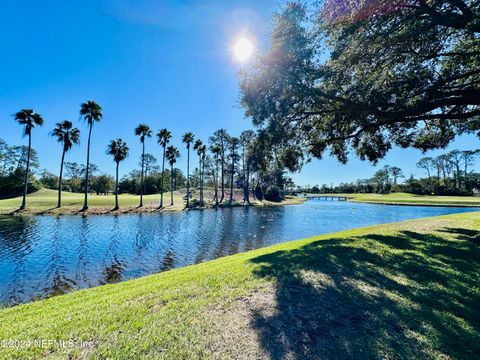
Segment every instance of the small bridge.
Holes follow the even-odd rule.
[[[349,199],[345,196],[331,195],[327,195],[321,194],[323,195],[318,195],[306,194],[305,197],[310,200],[323,200],[328,201],[328,200],[332,201],[336,200],[339,201],[346,201]]]

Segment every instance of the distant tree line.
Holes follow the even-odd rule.
[[[480,150],[468,150],[464,151],[454,150],[436,157],[424,157],[417,163],[417,167],[425,172],[426,176],[418,179],[412,176],[405,178],[402,169],[395,166],[391,166],[387,165],[380,169],[369,179],[360,179],[354,182],[344,183],[334,186],[335,185],[308,186],[297,189],[297,191],[316,193],[375,193],[386,194],[392,192],[406,192],[414,194],[427,195],[427,194],[438,195],[470,195],[477,194],[480,190],[480,173],[474,171],[475,161],[480,154]]]
[[[12,146],[6,143],[4,140],[0,139],[0,197],[7,197],[21,194],[24,188],[24,184],[28,151],[28,146]],[[33,175],[28,176],[29,192],[37,191],[42,186]],[[30,156],[30,167],[36,171],[39,167],[39,163],[36,150],[32,148]]]

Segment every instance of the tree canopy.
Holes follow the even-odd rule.
[[[291,149],[290,156],[301,162],[301,153],[320,158],[327,151],[344,163],[352,149],[360,158],[375,162],[383,157],[393,146],[410,147],[426,150],[446,147],[457,135],[465,133],[480,133],[480,2],[472,0],[327,0],[311,10],[296,2],[291,2],[275,15],[269,50],[259,56],[251,66],[241,73],[242,104],[247,116],[252,117],[254,124],[266,130],[283,149]]]

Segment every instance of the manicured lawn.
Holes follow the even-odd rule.
[[[27,198],[27,208],[24,213],[38,214],[49,213],[54,214],[65,213],[69,214],[73,213],[77,213],[83,208],[84,195],[79,193],[62,192],[62,209],[56,209],[58,192],[57,191],[48,189],[42,189],[32,194],[29,194]],[[138,195],[124,194],[119,194],[119,200],[120,212],[145,211],[154,211],[158,209],[160,198],[160,194],[144,195],[144,206],[141,210],[137,208],[140,200]],[[101,195],[89,194],[89,213],[110,213],[115,203],[114,195]],[[186,201],[184,199],[186,191],[184,189],[174,192],[174,205],[170,207],[170,193],[164,193],[164,211],[175,211],[184,210]],[[21,203],[21,197],[0,200],[0,214],[11,214],[17,211]],[[262,202],[251,200],[252,204],[257,206],[272,205],[289,205],[300,204],[306,199],[290,196],[288,196],[285,200],[279,203],[274,203],[266,201]],[[213,197],[213,189],[205,189],[205,204],[210,207],[214,204],[211,200]],[[234,205],[242,204],[243,192],[237,189],[234,192],[235,196]],[[198,190],[192,190],[192,197],[198,200]],[[228,206],[228,195],[226,199],[220,206]]]
[[[46,189],[42,189],[27,196],[27,208],[31,211],[35,212],[53,210],[56,206],[58,193],[54,190]],[[83,207],[84,195],[80,193],[63,192],[62,197],[62,204],[65,210],[71,210],[75,209],[79,210]],[[114,195],[103,195],[89,194],[89,208],[103,208],[110,209],[114,207]],[[21,197],[0,200],[0,213],[9,213],[18,209],[21,202]],[[131,207],[138,206],[139,202],[139,196],[126,194],[121,194],[119,197],[119,205],[122,207]],[[144,204],[147,206],[159,206],[160,195],[146,195],[144,198]],[[174,200],[179,204],[183,204],[183,200],[180,194],[175,193]],[[170,205],[170,193],[165,193],[164,198],[164,204]]]
[[[480,248],[480,212],[378,226],[315,237],[249,252],[114,285],[108,285],[11,308],[0,310],[0,340],[14,339],[79,340],[92,342],[88,349],[54,347],[0,348],[0,357],[13,359],[64,358],[166,358],[173,359],[196,358],[276,358],[375,358],[476,359],[480,351]]]
[[[332,195],[347,196],[351,201],[393,204],[404,204],[425,205],[448,206],[476,206],[480,207],[480,197],[466,196],[445,196],[417,195],[405,193],[393,193],[385,195],[377,194],[330,194]]]

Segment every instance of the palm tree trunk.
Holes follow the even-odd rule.
[[[461,177],[460,170],[460,164],[458,163],[456,163],[456,181],[457,189],[460,189],[460,184],[461,186],[460,181],[461,183],[460,175]]]
[[[161,187],[161,191],[160,208],[164,207],[163,206],[163,201],[164,183],[164,176],[165,158],[165,152],[166,150],[164,145],[163,148],[162,165],[162,174]]]
[[[246,167],[246,200],[249,205],[250,203],[249,192],[250,192],[249,188],[250,182],[249,184],[250,176],[250,169],[248,161],[247,160]]]
[[[25,209],[26,205],[26,197],[28,189],[28,178],[30,161],[31,149],[31,131],[29,134],[29,142],[28,147],[27,160],[25,176],[24,181],[24,189],[22,203],[20,208],[21,210]]]
[[[231,205],[233,201],[233,191],[234,173],[234,159],[232,155],[231,171],[230,186],[230,195],[229,204]]]
[[[201,207],[202,198],[202,194],[201,185],[202,174],[201,155],[199,155],[199,167],[198,171],[199,175],[199,181],[198,185],[199,191],[199,201]]]
[[[173,165],[171,165],[170,181],[171,185],[171,190],[170,188],[171,196],[171,206],[174,205],[173,195],[174,183],[174,178]]]
[[[218,175],[219,170],[218,161],[218,156],[217,154],[216,163],[216,174],[214,183],[215,197],[215,204],[217,207],[219,202],[218,195]]]
[[[186,203],[186,207],[189,208],[190,187],[189,176],[189,158],[190,150],[188,146],[187,151],[187,186]]]
[[[119,166],[119,162],[117,162],[116,165],[116,174],[115,191],[115,206],[114,210],[118,210],[119,209],[118,196],[118,190]]]
[[[223,201],[225,196],[224,181],[224,161],[225,161],[223,145],[222,147],[221,164],[221,197],[220,202],[222,202]]]
[[[140,197],[140,202],[139,206],[142,207],[143,205],[143,199],[144,181],[144,169],[145,151],[145,144],[143,140],[142,145],[142,161],[141,178]]]
[[[202,206],[204,206],[204,202],[205,202],[204,198],[205,192],[205,158],[202,158],[202,192],[201,196]]]
[[[200,164],[199,162],[200,170],[200,206],[203,207],[203,168],[203,163],[201,157],[200,160]]]
[[[87,147],[87,162],[86,167],[85,186],[84,205],[82,210],[84,211],[88,209],[88,203],[89,173],[89,166],[90,150],[91,136],[93,125],[93,121],[90,125],[89,129],[89,133]]]
[[[62,155],[60,171],[59,178],[58,198],[57,207],[59,208],[61,207],[61,203],[62,185],[62,181],[63,171],[65,152],[66,152],[64,148]]]
[[[242,158],[243,176],[243,183],[244,195],[243,202],[245,203],[247,200],[248,187],[247,184],[247,171],[245,165],[246,164],[245,159],[245,146],[243,146],[242,151]]]
[[[204,187],[205,169],[205,160],[206,159],[202,158],[202,164],[201,181],[201,205],[204,206]]]

